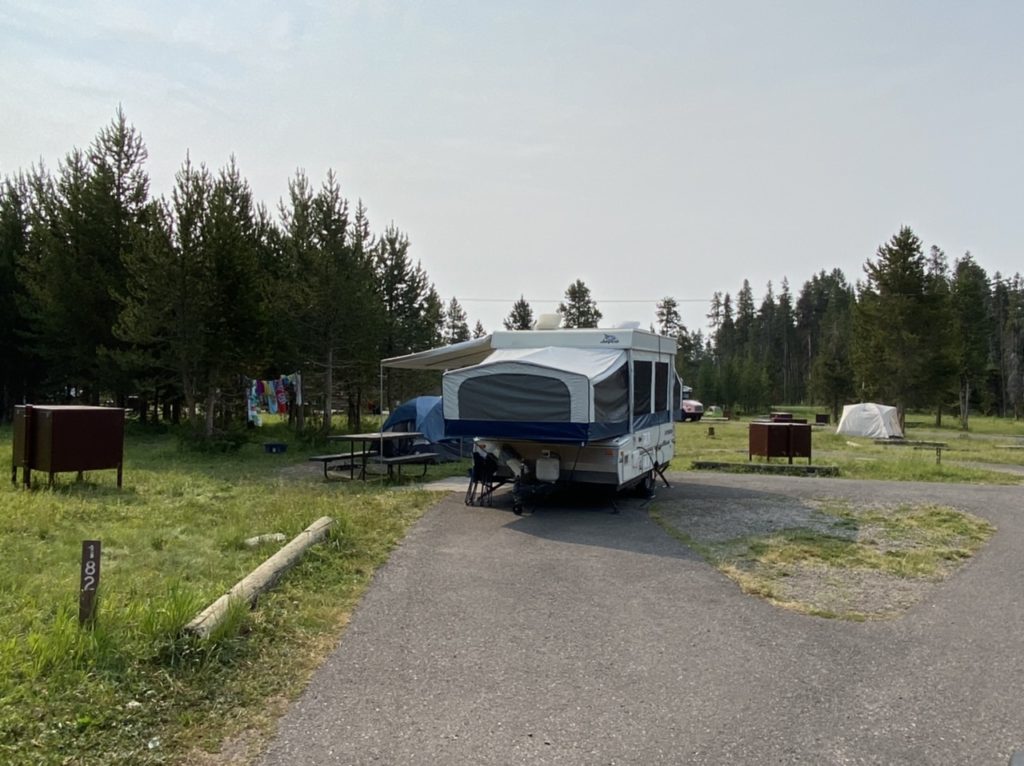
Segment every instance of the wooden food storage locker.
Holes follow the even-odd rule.
[[[125,410],[119,408],[48,405],[20,405],[15,407],[14,420],[14,438],[12,458],[12,482],[17,483],[17,468],[22,468],[24,486],[30,486],[32,470],[46,471],[52,485],[55,473],[75,471],[80,474],[85,471],[111,469],[117,469],[117,486],[122,487]]]

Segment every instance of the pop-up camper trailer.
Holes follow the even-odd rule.
[[[674,368],[675,340],[637,329],[558,330],[505,331],[462,343],[383,361],[384,367],[446,370],[442,381],[445,433],[447,437],[474,436],[476,447],[494,456],[519,484],[583,482],[607,485],[620,489],[640,484],[649,489],[674,455],[674,421],[680,401],[680,383]]]

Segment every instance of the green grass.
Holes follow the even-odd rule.
[[[652,516],[667,530],[735,582],[744,592],[765,598],[788,609],[817,616],[855,620],[894,616],[911,603],[895,604],[889,592],[897,580],[941,581],[977,552],[996,530],[986,521],[951,508],[931,505],[854,510],[842,503],[833,502],[813,511],[814,527],[795,527],[761,535],[743,536],[727,540],[703,540],[685,531],[685,517],[655,511]],[[877,573],[870,588],[851,594],[858,586],[848,573],[857,571]],[[799,588],[788,587],[802,576],[806,584]]]
[[[1023,477],[958,463],[987,463],[1024,466],[1024,450],[1008,449],[1003,447],[1024,444],[1024,424],[993,418],[976,417],[971,420],[972,430],[967,434],[952,427],[953,420],[947,417],[950,427],[939,430],[913,426],[923,416],[913,416],[906,437],[912,440],[942,441],[948,444],[937,464],[934,450],[876,445],[871,439],[853,438],[836,434],[834,426],[812,427],[812,452],[814,464],[837,465],[843,478],[915,481],[1009,484],[1021,483]],[[676,424],[676,456],[672,464],[672,470],[691,470],[693,460],[748,463],[748,419],[714,423],[702,421]],[[798,417],[806,417],[813,422],[814,409],[786,407]],[[773,463],[785,462],[784,458],[774,458]],[[708,428],[714,428],[714,436],[708,436]],[[795,463],[806,463],[805,459],[794,459]]]
[[[437,498],[435,494],[376,483],[323,482],[318,471],[304,460],[316,449],[299,444],[279,425],[259,431],[258,440],[292,441],[285,455],[264,454],[261,443],[246,443],[238,452],[215,455],[183,451],[172,435],[132,434],[127,441],[123,489],[116,488],[114,471],[90,472],[82,484],[62,473],[52,489],[38,472],[30,492],[5,481],[0,489],[0,735],[0,764],[98,763],[119,764],[179,763],[194,760],[195,750],[215,750],[224,736],[267,730],[267,700],[292,697],[326,654],[370,578],[415,519]],[[181,635],[184,624],[278,548],[274,544],[250,551],[242,540],[261,533],[282,532],[290,538],[324,514],[338,520],[327,541],[310,549],[303,559],[253,611],[240,607],[216,637],[202,642]],[[89,538],[103,541],[99,612],[93,630],[78,628],[77,597],[81,542]],[[10,466],[10,429],[0,431],[0,465]],[[458,464],[432,468],[428,479],[466,469]]]

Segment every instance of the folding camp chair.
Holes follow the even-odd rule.
[[[473,450],[473,465],[469,473],[469,484],[465,498],[465,505],[491,505],[493,491],[504,482],[496,479],[496,474],[499,467],[497,459],[492,455]]]

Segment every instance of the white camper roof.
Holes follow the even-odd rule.
[[[545,347],[543,348],[497,349],[480,365],[485,366],[506,362],[516,362],[583,375],[596,381],[625,362],[625,352],[615,348],[587,349],[573,348]]]
[[[547,347],[585,349],[625,350],[634,349],[674,355],[676,351],[676,343],[674,339],[646,331],[633,329],[598,329],[510,331],[498,331],[480,338],[451,345],[382,360],[382,367],[405,369],[430,370],[452,370],[477,364],[490,357],[496,349],[542,349]]]

